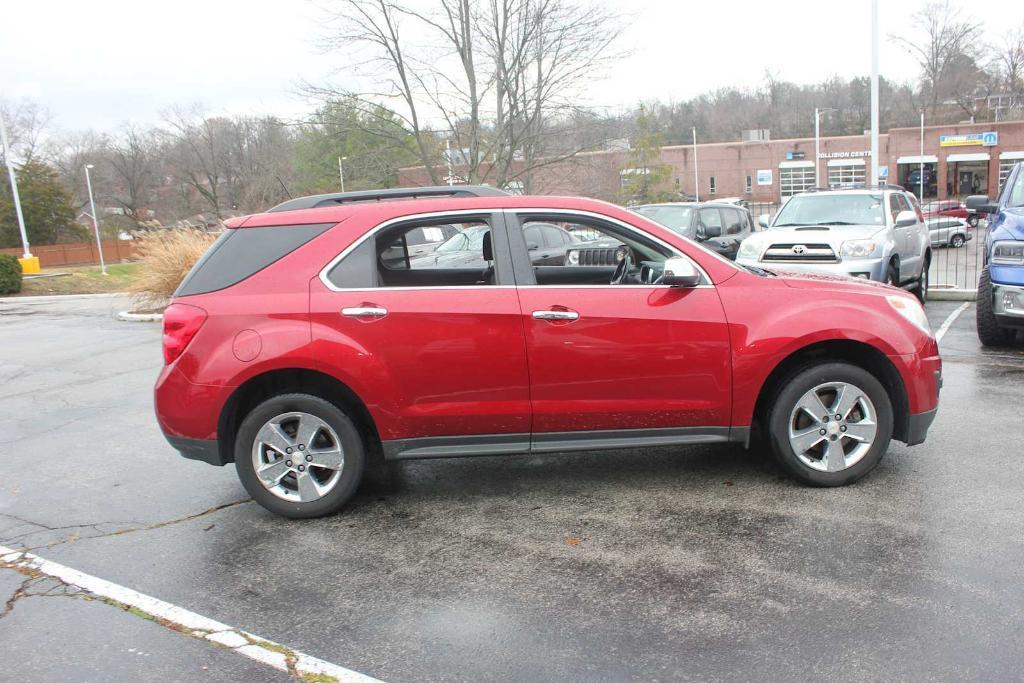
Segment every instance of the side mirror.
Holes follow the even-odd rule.
[[[770,214],[763,214],[758,218],[758,223],[761,228],[768,229],[770,222]]]
[[[917,214],[913,211],[902,211],[896,215],[895,227],[907,227],[915,225],[918,221]]]
[[[539,249],[539,245],[535,243],[528,243],[527,245],[528,251],[535,251]]]
[[[970,211],[983,214],[993,214],[999,212],[998,204],[994,203],[985,195],[971,195],[965,201],[965,207]]]
[[[667,259],[664,265],[664,270],[661,282],[666,285],[674,287],[681,287],[690,288],[695,287],[700,284],[701,276],[699,272],[691,261],[686,258],[676,257]]]
[[[711,227],[705,227],[704,230],[705,238],[714,238],[721,237],[722,233],[722,228],[719,226],[713,226]]]

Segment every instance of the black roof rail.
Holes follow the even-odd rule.
[[[315,195],[291,199],[273,207],[267,212],[277,212],[333,206],[349,203],[437,197],[489,197],[506,196],[510,194],[495,187],[483,186],[460,185],[456,186],[444,186],[386,189]]]

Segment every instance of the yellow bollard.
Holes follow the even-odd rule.
[[[40,262],[38,257],[26,257],[17,259],[21,265],[23,275],[36,274],[40,273]]]

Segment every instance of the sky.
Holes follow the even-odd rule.
[[[113,0],[34,0],[6,4],[0,48],[0,98],[8,101],[29,98],[49,108],[56,130],[92,129],[111,131],[126,123],[157,123],[168,107],[200,105],[209,113],[299,115],[311,106],[299,93],[301,81],[346,83],[350,72],[340,54],[325,53],[320,46],[328,0],[174,0],[168,3]],[[620,111],[641,101],[684,99],[723,85],[758,87],[767,69],[779,78],[808,84],[832,76],[868,75],[870,67],[870,0],[714,0],[622,0],[611,6],[621,14],[624,30],[619,47],[629,52],[586,92],[586,104]],[[889,36],[908,32],[911,16],[925,0],[881,0],[881,72],[894,80],[912,80],[918,72],[913,61]],[[1009,27],[1024,23],[1024,12],[1018,0],[971,0],[968,13],[982,22],[994,44]],[[419,5],[430,0],[408,0]]]

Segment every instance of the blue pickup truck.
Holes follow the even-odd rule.
[[[1005,346],[1012,342],[1017,331],[1024,328],[1024,162],[1020,162],[1012,169],[996,202],[992,203],[986,196],[971,196],[966,201],[967,208],[987,215],[990,229],[985,243],[984,266],[979,277],[977,308],[977,330],[980,341],[986,346]]]

